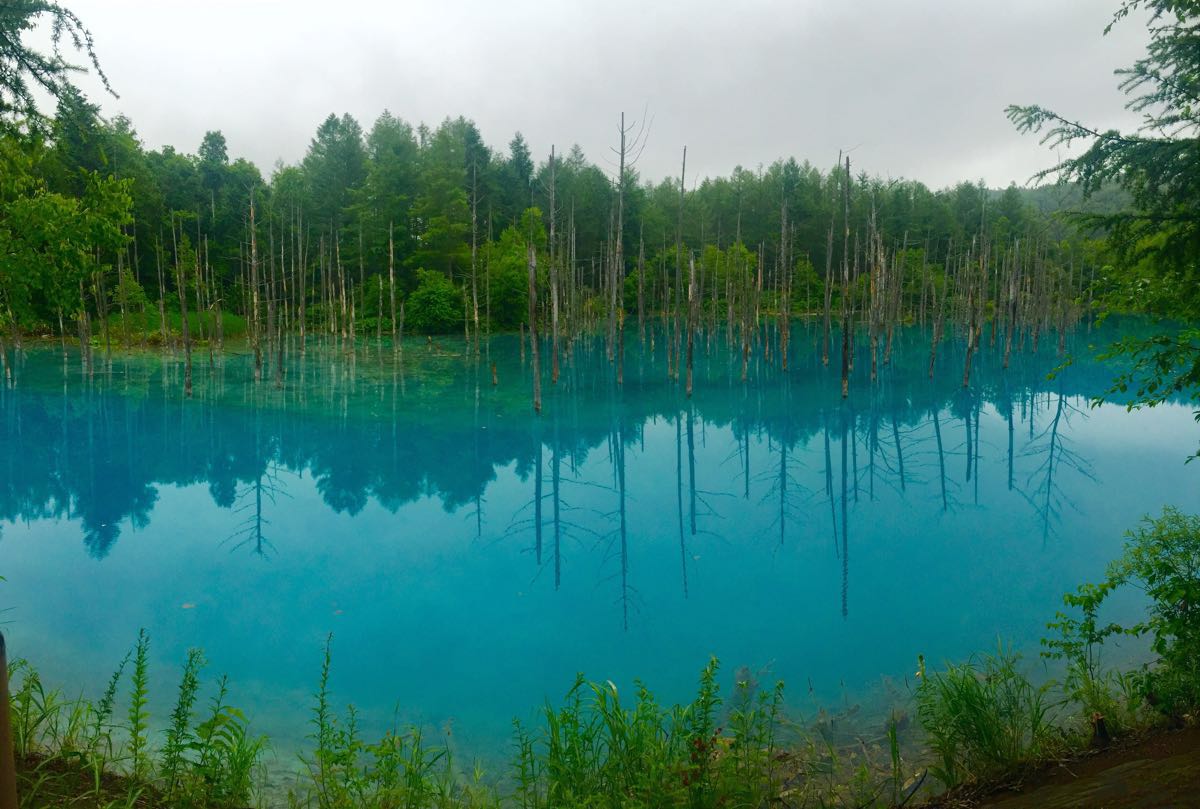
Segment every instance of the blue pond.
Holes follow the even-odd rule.
[[[916,328],[896,333],[891,359],[872,384],[866,348],[859,349],[849,398],[841,400],[837,361],[821,364],[818,331],[796,322],[786,371],[758,345],[743,377],[741,352],[714,333],[698,343],[694,397],[668,376],[663,335],[626,334],[623,384],[618,386],[600,341],[577,342],[556,385],[546,380],[543,414],[530,412],[530,368],[515,336],[497,336],[479,357],[460,339],[408,340],[400,352],[377,344],[288,346],[283,386],[252,381],[252,360],[243,350],[195,354],[195,396],[184,400],[179,358],[119,353],[89,376],[52,346],[30,347],[19,361],[17,387],[0,391],[0,600],[12,654],[31,658],[49,682],[95,695],[144,626],[151,638],[156,712],[162,718],[187,648],[204,647],[210,676],[229,674],[234,698],[285,753],[303,742],[325,636],[333,632],[334,700],[356,705],[369,731],[399,719],[439,728],[468,756],[505,755],[513,721],[562,696],[579,672],[626,687],[641,678],[663,700],[687,699],[708,656],[720,657],[725,684],[742,668],[761,681],[785,679],[792,709],[882,705],[904,692],[918,652],[933,660],[962,658],[1004,639],[1036,657],[1037,640],[1068,589],[1099,574],[1120,549],[1122,530],[1166,504],[1200,510],[1200,465],[1184,465],[1200,438],[1189,408],[1179,403],[1131,413],[1118,404],[1090,405],[1111,383],[1115,370],[1093,356],[1118,330],[1080,330],[1065,341],[1073,363],[1061,370],[1055,335],[1015,353],[1007,370],[986,332],[968,389],[962,389],[962,348],[947,340],[930,380],[928,334]]]

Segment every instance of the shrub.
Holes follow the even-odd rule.
[[[406,308],[406,327],[417,334],[433,334],[450,333],[461,327],[463,298],[459,290],[447,276],[438,272],[422,270],[417,270],[418,285],[408,298]]]
[[[1058,631],[1058,637],[1044,641],[1048,656],[1065,659],[1068,664],[1068,693],[1087,710],[1113,719],[1120,705],[1112,691],[1125,691],[1174,719],[1200,706],[1200,517],[1186,515],[1168,506],[1158,518],[1145,517],[1140,526],[1127,532],[1123,556],[1110,565],[1105,579],[1098,584],[1087,584],[1064,596],[1064,604],[1077,609],[1082,615],[1060,613],[1050,627]],[[1099,653],[1107,637],[1118,636],[1149,636],[1157,661],[1131,677],[1115,678],[1099,669]],[[1099,623],[1096,616],[1109,594],[1127,585],[1142,589],[1150,599],[1146,619],[1129,626]]]

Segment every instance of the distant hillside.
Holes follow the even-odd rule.
[[[1129,194],[1115,184],[1106,185],[1085,199],[1081,187],[1076,183],[1063,184],[1050,184],[1034,187],[1011,186],[1007,189],[990,189],[991,198],[998,201],[1010,189],[1016,191],[1024,203],[1044,217],[1047,223],[1047,233],[1054,239],[1069,238],[1076,227],[1068,217],[1055,215],[1073,213],[1110,214],[1128,210],[1131,202]],[[1102,235],[1099,231],[1088,234],[1094,237]]]
[[[1129,194],[1119,187],[1111,184],[1101,188],[1085,200],[1079,184],[1049,184],[1033,188],[1018,188],[1023,198],[1040,212],[1046,214],[1062,211],[1106,214],[1113,213],[1128,209],[1130,202]]]

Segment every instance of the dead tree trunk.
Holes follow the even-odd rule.
[[[676,262],[673,327],[671,338],[671,343],[668,348],[668,376],[672,377],[671,366],[671,353],[674,352],[674,378],[678,379],[679,349],[680,342],[679,313],[681,301],[682,273],[682,226],[685,195],[686,157],[686,146],[684,146],[681,168],[679,191],[680,192],[677,219],[676,250]]]
[[[393,341],[393,352],[397,350],[398,346],[397,339],[397,317],[396,302],[394,252],[393,223],[389,222],[388,251],[389,293],[390,302],[391,330]]]
[[[254,382],[260,381],[262,374],[262,352],[261,337],[258,324],[259,296],[258,256],[257,251],[254,197],[252,189],[250,196],[249,210],[250,250],[251,254],[250,269],[250,315],[249,320],[251,341],[254,354]]]
[[[824,279],[824,320],[822,358],[823,365],[828,366],[831,346],[831,323],[832,273],[833,243],[837,209],[835,188],[834,204],[831,208],[831,217],[827,236],[826,253],[826,263]],[[833,175],[840,180],[841,155],[839,151],[838,166]]]
[[[645,261],[644,234],[640,232],[639,237],[638,272],[638,300],[637,298],[639,335],[641,342],[645,342],[645,322],[644,305],[645,283]]]
[[[541,390],[539,350],[536,321],[536,252],[532,242],[528,248],[528,289],[530,345],[532,361],[533,391],[533,410],[539,415],[541,411]]]
[[[848,398],[848,384],[850,368],[850,353],[851,349],[849,300],[850,286],[849,242],[850,229],[849,225],[850,173],[850,160],[848,155],[845,159],[845,173],[843,193],[844,227],[843,255],[842,292],[842,352],[841,393],[843,398]]]
[[[617,202],[615,232],[609,278],[609,301],[608,324],[610,352],[611,357],[616,341],[616,330],[618,326],[618,309],[619,293],[624,273],[623,260],[623,213],[626,153],[626,136],[625,117],[623,112],[620,119],[620,141],[617,186]]]
[[[694,336],[696,321],[696,269],[694,256],[690,256],[689,262],[688,308],[687,329],[687,343],[686,376],[685,390],[688,397],[692,396],[693,386],[694,348]]]
[[[549,259],[550,263],[549,276],[551,303],[551,344],[552,356],[551,379],[552,384],[557,384],[559,373],[559,286],[558,259],[556,249],[556,166],[554,145],[551,149],[549,169],[550,175],[549,202]]]
[[[479,309],[477,276],[478,278],[478,236],[477,213],[478,194],[477,181],[477,166],[473,160],[472,165],[471,232],[471,296],[472,318],[474,329],[475,351],[478,356],[479,350]],[[391,229],[389,225],[389,272],[391,273]],[[393,301],[393,321],[395,315]]]
[[[184,393],[187,398],[192,398],[192,366],[191,347],[188,318],[186,287],[187,283],[186,274],[180,264],[178,246],[175,236],[175,225],[172,221],[172,236],[175,258],[176,275],[180,305],[181,319],[181,332],[185,357]]]

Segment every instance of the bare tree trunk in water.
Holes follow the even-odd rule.
[[[679,191],[680,191],[677,224],[675,287],[674,302],[673,332],[668,350],[668,376],[672,377],[670,355],[674,351],[674,373],[673,378],[678,379],[680,334],[679,313],[681,301],[682,275],[682,226],[685,195],[686,157],[687,149],[684,145],[682,158]]]
[[[1014,330],[1017,324],[1017,310],[1018,292],[1020,280],[1020,265],[1019,240],[1014,244],[1012,265],[1007,282],[1007,300],[1006,311],[1007,315],[1006,322],[1004,347],[1003,368],[1007,370],[1009,366]]]
[[[645,342],[644,286],[645,278],[645,260],[644,237],[640,232],[639,238],[638,273],[638,315],[639,335],[641,342]]]
[[[850,367],[850,355],[851,343],[849,329],[849,310],[848,301],[850,286],[849,251],[848,252],[850,230],[849,221],[850,177],[850,160],[848,155],[845,159],[845,176],[843,192],[844,224],[842,297],[842,356],[841,393],[843,398],[848,398],[848,383]]]
[[[938,292],[936,283],[931,283],[931,306],[933,310],[933,325],[931,339],[928,375],[931,380],[934,375],[938,346],[941,339],[945,312],[945,302],[947,296],[951,262],[952,243],[948,248],[943,276],[941,298],[939,302]]]
[[[122,344],[125,350],[130,349],[128,318],[126,302],[126,296],[122,290],[123,260],[123,253],[118,253],[117,258],[117,284],[118,302],[120,309],[122,336]]]
[[[280,243],[280,254],[278,275],[273,259],[271,263],[268,305],[268,319],[271,324],[269,328],[269,340],[274,340],[273,344],[275,357],[272,370],[275,389],[282,389],[283,383],[283,371],[282,362],[283,354],[282,323],[283,319],[278,302],[280,301],[278,276],[282,275],[285,266],[283,252],[284,243],[281,222]]]
[[[977,311],[978,306],[977,296],[982,293],[982,289],[976,289],[980,284],[985,265],[984,252],[986,248],[981,244],[980,251],[980,276],[974,279],[968,278],[967,303],[967,337],[963,376],[963,388],[969,387],[969,383],[972,359],[978,340]]]
[[[250,252],[251,250],[250,275],[251,294],[250,299],[250,333],[254,357],[254,382],[260,381],[262,376],[262,348],[258,325],[259,297],[258,259],[256,237],[256,229],[253,189],[250,194],[249,207]]]
[[[696,313],[696,270],[694,256],[689,256],[689,263],[688,307],[687,334],[686,385],[685,383],[686,396],[691,397],[693,390],[694,340]]]
[[[397,351],[397,317],[395,287],[394,254],[393,223],[389,223],[388,254],[389,289],[391,319],[392,325],[391,332],[393,340],[393,351]]]
[[[478,232],[477,209],[478,196],[477,183],[477,165],[473,160],[472,165],[471,231],[471,297],[472,319],[474,328],[475,354],[479,354],[479,327],[478,276]],[[389,226],[389,265],[391,262],[391,226]],[[553,148],[551,161],[553,162]],[[393,318],[394,316],[394,302],[393,304]]]
[[[307,240],[303,226],[303,221],[297,212],[297,240],[300,247],[297,263],[298,267],[298,317],[300,352],[302,357],[306,352],[306,329],[307,275],[306,258]]]
[[[162,263],[162,253],[163,249],[161,231],[160,229],[156,252],[157,260],[157,269],[159,288],[159,297],[158,304],[160,319],[160,327],[164,349],[170,349],[171,345],[165,313],[165,280]]]
[[[780,299],[780,339],[781,371],[788,371],[788,345],[790,334],[790,267],[788,247],[787,207],[786,195],[781,203],[780,278],[779,279]]]
[[[529,324],[530,344],[532,360],[533,392],[533,406],[535,413],[540,414],[541,410],[541,389],[539,351],[536,322],[536,254],[534,246],[530,244],[528,248],[528,278]]]
[[[822,358],[822,364],[828,367],[831,344],[831,315],[833,243],[837,209],[836,202],[836,187],[835,190],[835,203],[832,207],[830,223],[827,236],[826,265],[824,279],[824,320]],[[841,154],[839,151],[838,166],[839,171],[834,173],[835,178],[840,172]]]
[[[273,218],[269,209],[268,224],[269,244],[268,242],[269,256],[267,270],[264,279],[267,314],[266,339],[266,352],[268,367],[271,363],[272,348],[276,327],[276,317],[274,295],[274,285],[276,272],[275,263]]]
[[[559,286],[558,263],[556,252],[556,171],[555,150],[552,144],[550,159],[549,218],[550,222],[549,239],[549,257],[550,265],[549,276],[551,303],[551,344],[552,356],[551,383],[556,385],[559,375]]]
[[[61,346],[64,364],[64,367],[68,361],[67,346],[65,339],[65,329],[63,319],[63,313],[61,305],[57,310],[58,323],[60,335]]]
[[[6,385],[12,386],[13,377],[7,358],[7,350],[2,333],[0,336],[0,368],[3,372]]]
[[[623,258],[623,213],[626,155],[626,137],[625,116],[622,112],[620,122],[620,142],[617,186],[618,190],[617,199],[616,226],[609,279],[609,306],[608,321],[610,357],[616,342],[616,330],[619,326],[618,306],[624,273]]]
[[[176,275],[179,295],[181,318],[181,329],[185,358],[185,369],[184,390],[186,398],[192,398],[192,366],[191,347],[187,306],[186,283],[186,276],[180,265],[179,260],[178,246],[175,237],[175,225],[172,221],[172,237],[175,256]]]
[[[83,282],[81,279],[79,283],[80,301],[80,307],[77,319],[79,327],[80,351],[82,371],[90,376],[92,368],[90,342],[90,324],[87,310],[85,292]]]

